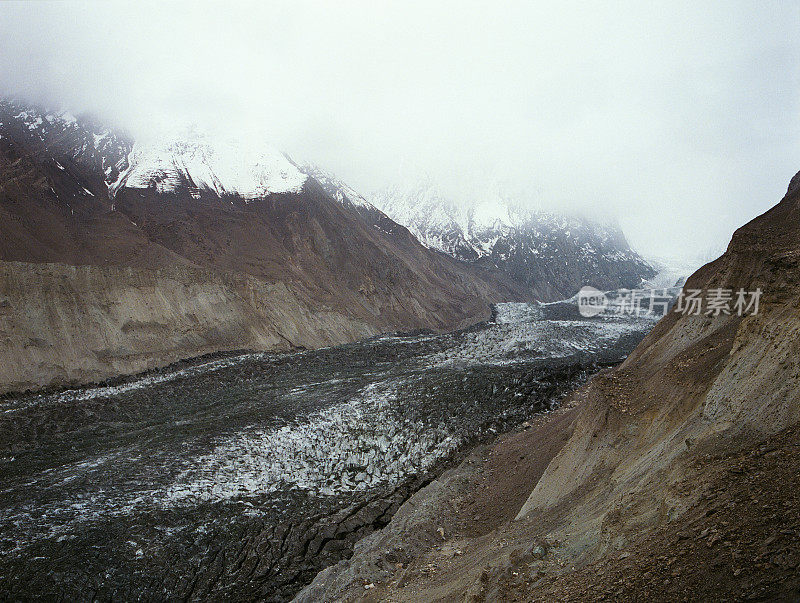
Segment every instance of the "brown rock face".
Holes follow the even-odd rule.
[[[331,198],[314,179],[308,179],[299,193],[271,194],[248,202],[236,196],[221,197],[205,190],[198,195],[186,181],[169,195],[150,189],[120,188],[111,199],[111,185],[125,168],[132,145],[124,136],[93,129],[91,121],[49,115],[2,100],[0,112],[0,296],[0,350],[6,361],[0,373],[0,391],[91,381],[147,368],[212,351],[249,348],[258,350],[338,344],[382,332],[424,328],[436,330],[454,329],[488,318],[492,301],[531,299],[533,295],[502,277],[427,250],[405,229],[385,218],[368,220],[357,211]]]
[[[286,350],[298,346],[314,348],[376,335],[379,331],[374,325],[331,310],[311,310],[312,303],[294,293],[282,282],[268,282],[244,274],[218,272],[181,265],[150,270],[121,266],[102,267],[0,262],[0,348],[4,361],[0,367],[0,382],[13,392],[34,389],[44,384],[67,384],[101,380],[113,375],[136,373],[183,358],[221,351],[246,350]]]
[[[682,459],[693,456],[697,449],[735,446],[737,442],[761,439],[796,424],[800,419],[800,367],[798,363],[800,323],[800,190],[792,188],[779,205],[736,231],[724,256],[700,269],[687,282],[685,290],[698,289],[704,293],[717,288],[763,292],[757,315],[686,315],[676,311],[664,318],[620,368],[594,381],[588,392],[589,401],[577,421],[576,432],[537,485],[520,514],[520,518],[554,507],[583,488],[593,476],[605,475],[592,492],[607,502],[598,509],[596,529],[611,504],[620,503],[628,492],[648,492],[660,497],[680,471]],[[660,510],[628,510],[628,522],[654,520]]]
[[[397,514],[406,522],[387,525],[385,541],[363,542],[350,561],[322,572],[300,600],[557,600],[796,600],[800,593],[797,570],[800,547],[800,507],[796,466],[800,456],[800,187],[793,185],[779,205],[737,230],[724,256],[700,269],[688,280],[685,290],[763,290],[758,314],[707,316],[670,312],[618,368],[601,373],[567,400],[560,412],[539,418],[532,429],[507,436],[451,474],[443,476],[425,491]],[[442,546],[420,543],[418,534],[431,533],[430,523],[451,520],[453,555]],[[380,563],[389,538],[410,560],[397,570]],[[503,519],[504,506],[515,499],[521,507],[514,521]],[[362,590],[365,580],[378,584],[375,596]],[[526,473],[532,479],[525,488],[519,480]]]

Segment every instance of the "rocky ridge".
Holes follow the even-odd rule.
[[[736,231],[725,254],[689,277],[687,289],[763,290],[762,304],[757,314],[690,315],[674,310],[660,322],[620,367],[602,373],[572,395],[560,410],[506,436],[418,494],[381,533],[359,543],[353,558],[321,573],[298,600],[535,600],[603,598],[692,600],[696,598],[735,599],[794,599],[800,595],[797,567],[800,544],[800,511],[795,484],[800,412],[797,337],[800,301],[800,189],[793,184],[779,205]],[[404,555],[398,564],[389,553],[402,550]]]
[[[458,259],[504,272],[516,282],[533,289],[541,301],[554,301],[572,296],[583,286],[588,285],[600,289],[635,288],[656,274],[652,267],[629,246],[619,226],[612,221],[592,219],[576,214],[556,213],[533,209],[519,199],[488,185],[486,191],[469,199],[455,199],[429,182],[413,188],[392,187],[378,192],[371,197],[370,201],[395,221],[409,228],[423,244]]]

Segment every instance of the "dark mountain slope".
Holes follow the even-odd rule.
[[[618,224],[602,220],[589,219],[583,216],[532,210],[519,200],[490,187],[458,202],[431,183],[407,190],[391,188],[375,194],[372,201],[393,219],[409,228],[425,245],[458,259],[491,269],[534,291],[539,299],[549,301],[564,299],[574,295],[583,285],[590,285],[603,290],[640,287],[642,280],[654,277],[655,272],[629,245]]]
[[[381,332],[425,328],[447,330],[488,318],[490,302],[533,297],[511,281],[423,248],[406,230],[383,217],[379,229],[351,206],[336,201],[313,179],[302,174],[278,153],[238,156],[227,147],[201,138],[141,146],[110,130],[101,129],[92,121],[3,101],[0,105],[0,259],[8,276],[0,285],[3,297],[2,340],[4,356],[11,359],[0,376],[1,387],[14,389],[105,377],[207,352],[229,349],[330,345]],[[56,281],[62,296],[54,295],[52,315],[45,319],[27,314],[32,294],[42,295]],[[63,268],[27,267],[23,263],[82,266],[83,281],[71,281]],[[134,291],[144,286],[153,300],[169,297],[181,310],[149,302]],[[76,350],[72,331],[79,322],[86,337]],[[234,326],[219,326],[218,311],[236,318]],[[173,280],[188,299],[163,290]],[[281,304],[281,320],[265,315]],[[211,303],[191,286],[219,298]],[[181,333],[169,331],[170,323],[183,324]],[[282,293],[264,297],[265,289]],[[112,320],[109,305],[119,311]],[[69,354],[62,348],[71,340]]]

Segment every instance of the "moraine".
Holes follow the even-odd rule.
[[[599,367],[621,361],[655,323],[650,319],[619,316],[582,319],[570,304],[544,305],[500,304],[493,321],[454,334],[390,336],[333,348],[284,354],[248,354],[175,367],[114,385],[8,399],[0,403],[0,572],[3,596],[23,599],[34,595],[70,599],[250,598],[286,601],[322,568],[350,555],[354,541],[387,524],[401,503],[474,444],[517,425],[536,412],[545,411]]]

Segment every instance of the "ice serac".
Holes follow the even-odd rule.
[[[281,349],[338,344],[382,332],[456,328],[489,318],[491,302],[530,299],[531,294],[508,279],[428,250],[407,231],[376,209],[339,200],[282,154],[259,142],[255,145],[191,132],[150,141],[137,141],[90,118],[2,100],[0,108],[0,356],[9,360],[0,367],[0,391],[91,381],[137,371],[205,353],[237,349]]]
[[[517,282],[532,289],[541,300],[552,301],[569,297],[586,284],[600,289],[637,288],[646,279],[655,275],[655,271],[629,246],[619,226],[615,222],[590,219],[579,215],[560,214],[529,209],[524,202],[496,190],[458,200],[430,182],[409,189],[398,187],[388,188],[374,195],[370,200],[391,218],[407,227],[428,247],[445,253],[455,258],[501,271]]]

